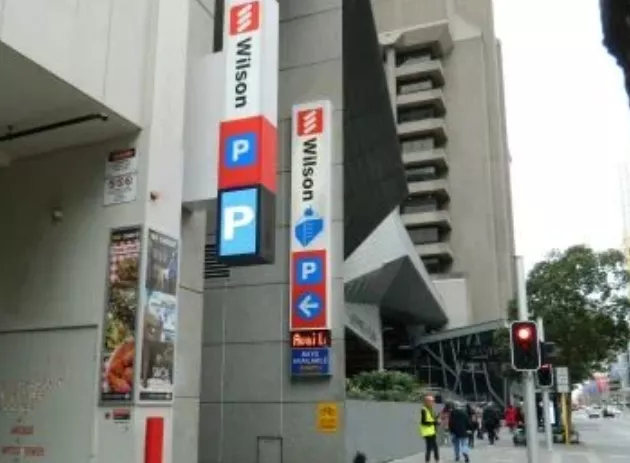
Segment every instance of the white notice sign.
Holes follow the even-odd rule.
[[[136,152],[134,148],[113,152],[108,155],[105,171],[104,196],[104,206],[120,204],[134,201],[137,196],[137,161]]]
[[[555,367],[556,375],[556,382],[557,392],[562,393],[571,393],[571,387],[568,368],[566,367]]]

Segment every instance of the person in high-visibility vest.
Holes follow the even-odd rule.
[[[439,462],[439,451],[437,439],[437,431],[438,419],[434,411],[434,400],[432,396],[429,395],[424,398],[424,402],[421,411],[419,430],[419,432],[425,441],[426,448],[425,457],[425,462],[430,462],[431,454],[433,454],[435,462]]]

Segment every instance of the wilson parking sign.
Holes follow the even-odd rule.
[[[226,25],[224,35],[225,73],[225,113],[220,125],[218,163],[218,259],[227,265],[248,265],[273,262],[275,258],[275,205],[277,158],[277,113],[279,13],[277,0],[226,0],[224,21]]]
[[[331,139],[332,107],[330,101],[317,101],[294,106],[292,126],[292,176],[291,199],[291,253],[290,328],[294,330],[330,329],[330,251],[332,211],[331,172]]]

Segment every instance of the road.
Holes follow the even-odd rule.
[[[539,435],[540,440],[539,463],[626,463],[630,461],[630,412],[626,412],[622,417],[611,419],[589,419],[579,412],[574,415],[574,423],[580,434],[581,444],[570,446],[555,444],[552,452],[547,452],[543,433]],[[499,441],[493,447],[483,441],[478,442],[471,455],[471,463],[528,463],[526,449],[522,447],[514,447],[511,441],[511,437],[507,431],[503,430]],[[446,463],[455,462],[451,448],[447,447],[442,449],[441,462]],[[424,455],[416,455],[391,463],[424,463]]]

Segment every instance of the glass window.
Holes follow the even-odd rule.
[[[396,65],[399,66],[406,64],[414,64],[429,61],[431,61],[433,58],[430,50],[424,49],[408,51],[397,53],[396,58]]]
[[[417,227],[415,228],[411,228],[408,230],[412,241],[416,244],[426,244],[435,243],[439,242],[440,238],[439,229],[436,227]]]
[[[425,166],[421,167],[410,167],[405,170],[407,181],[417,181],[434,180],[438,178],[438,172],[436,166]]]
[[[416,137],[403,140],[401,142],[402,149],[403,153],[409,153],[421,151],[430,150],[435,147],[435,139],[432,137],[428,137]]]
[[[430,197],[417,197],[413,196],[404,201],[401,207],[401,213],[413,213],[430,212],[437,211],[439,206],[436,198]]]
[[[434,88],[433,81],[430,79],[422,79],[418,80],[412,81],[407,81],[399,84],[398,89],[398,94],[408,94],[421,91],[429,90]]]
[[[400,123],[416,121],[432,118],[436,117],[436,112],[435,107],[425,106],[423,107],[419,107],[400,109],[398,112],[398,120]]]

